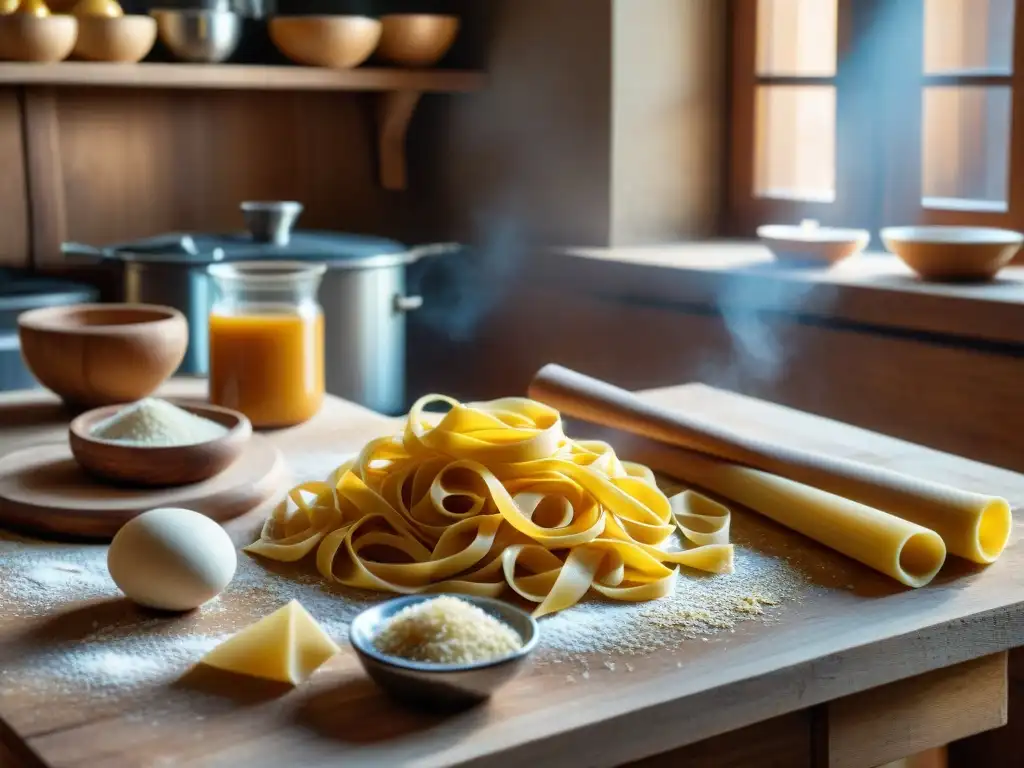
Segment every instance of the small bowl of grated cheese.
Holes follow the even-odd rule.
[[[74,418],[69,427],[69,441],[72,454],[82,468],[103,480],[147,486],[177,486],[200,482],[219,474],[238,458],[252,434],[251,424],[245,416],[233,410],[212,405],[181,402],[175,403],[157,398],[146,398],[135,403],[97,408]]]
[[[367,609],[357,616],[350,626],[350,641],[369,676],[393,696],[409,703],[458,707],[481,703],[519,672],[523,661],[538,643],[538,625],[530,614],[502,600],[474,596],[445,594],[400,597]]]

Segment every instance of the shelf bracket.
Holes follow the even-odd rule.
[[[422,95],[422,91],[406,90],[387,91],[380,95],[378,105],[377,130],[380,183],[386,190],[401,191],[406,189],[408,184],[407,173],[406,140],[408,126]]]

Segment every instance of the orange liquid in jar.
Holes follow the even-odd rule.
[[[320,408],[324,395],[324,333],[322,313],[314,316],[272,315],[210,316],[210,399],[214,404],[241,411],[256,427],[282,427],[301,423],[312,417]]]

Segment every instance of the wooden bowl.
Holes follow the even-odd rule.
[[[800,226],[780,225],[765,225],[758,228],[757,233],[762,242],[771,250],[777,261],[798,263],[831,265],[862,252],[867,246],[870,240],[870,234],[867,230],[824,227],[819,227],[816,223],[806,222]]]
[[[18,322],[21,352],[27,366],[41,383],[72,405],[89,407],[135,401],[150,394],[177,369],[184,357],[188,342],[188,325],[183,315],[173,308],[138,304],[82,304],[33,310],[19,315]]]
[[[37,62],[55,62],[63,60],[69,56],[75,44],[78,30],[78,21],[74,16],[65,15],[36,16],[18,13],[0,16],[0,59],[12,61]]]
[[[982,281],[991,279],[1011,261],[1024,243],[1024,235],[1013,231],[995,228],[952,226],[909,226],[884,228],[881,232],[881,237],[887,249],[904,261],[910,268],[924,279],[939,281]]]
[[[120,17],[124,16],[123,10],[117,0],[78,0],[71,9],[71,13],[79,19],[87,17]]]
[[[460,27],[460,19],[456,16],[424,14],[389,14],[381,18],[383,28],[377,55],[387,62],[410,67],[430,67],[440,61],[453,45]]]
[[[366,61],[376,48],[381,37],[382,23],[368,16],[280,16],[272,18],[269,25],[270,36],[276,47],[292,61],[307,65],[343,69],[356,67]]]
[[[78,58],[94,61],[135,63],[142,60],[150,51],[155,43],[157,32],[157,21],[150,16],[134,15],[111,17],[93,15],[79,18],[78,38],[72,53]]]
[[[102,479],[119,483],[149,486],[180,486],[204,481],[227,469],[239,456],[252,434],[252,428],[248,419],[236,411],[216,406],[175,402],[177,406],[196,415],[215,421],[229,429],[226,434],[210,441],[182,446],[151,447],[128,445],[93,438],[90,433],[98,423],[115,415],[127,404],[102,407],[87,412],[72,420],[69,429],[70,449],[78,464],[90,473]]]

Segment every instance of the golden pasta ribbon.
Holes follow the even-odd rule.
[[[326,481],[301,484],[291,490],[266,521],[259,539],[245,551],[283,562],[297,562],[315,551],[316,565],[323,578],[351,587],[403,594],[441,591],[495,597],[509,590],[536,604],[535,617],[569,608],[591,591],[617,601],[646,601],[672,593],[679,565],[717,574],[733,570],[733,547],[728,542],[729,510],[696,494],[670,500],[661,492],[649,467],[619,460],[609,444],[597,441],[573,441],[565,436],[558,411],[523,397],[467,405],[442,395],[428,395],[415,403],[400,434],[371,440],[354,460],[337,468]],[[439,421],[424,410],[434,402],[451,407]],[[673,547],[679,541],[694,547]]]

